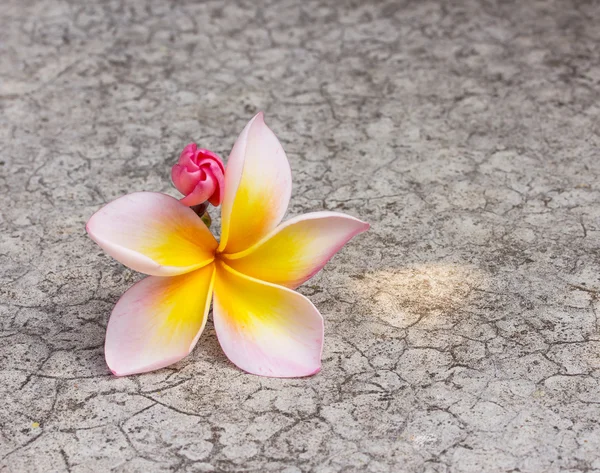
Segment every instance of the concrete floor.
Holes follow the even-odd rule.
[[[600,27],[600,3],[579,1],[313,1],[229,2],[2,0],[0,16],[0,463],[1,472],[429,472],[600,472]],[[344,211],[372,223],[372,230],[354,239],[301,292],[310,297],[327,320],[323,370],[311,379],[266,379],[242,373],[223,356],[210,321],[192,356],[159,372],[117,379],[108,372],[103,356],[105,325],[115,301],[139,276],[107,257],[85,234],[84,223],[101,205],[132,190],[175,192],[168,173],[183,146],[192,140],[225,156],[247,120],[260,109],[288,152],[295,184],[289,215],[324,209]]]

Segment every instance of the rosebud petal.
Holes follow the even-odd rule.
[[[207,200],[214,206],[218,206],[221,202],[223,197],[224,183],[224,170],[221,163],[212,162],[204,168],[209,176],[213,178],[215,182],[215,189],[212,194]]]
[[[190,170],[191,171],[197,169],[198,167],[194,160],[197,150],[197,145],[194,143],[189,143],[183,150],[179,157],[178,164]]]
[[[188,194],[194,190],[198,181],[200,180],[201,176],[201,170],[190,171],[184,166],[179,164],[173,165],[171,176],[173,182],[178,190],[184,194]]]
[[[224,166],[219,156],[209,150],[198,148],[194,142],[185,147],[180,156],[178,163],[173,166],[171,173],[172,180],[175,187],[185,196],[180,200],[184,205],[192,206],[204,203],[208,200],[213,205],[219,205],[222,199],[224,180]]]
[[[211,175],[207,174],[204,180],[198,182],[194,189],[179,201],[186,206],[194,206],[206,202],[213,194],[217,186],[217,182]]]

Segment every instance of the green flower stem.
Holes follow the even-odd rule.
[[[202,216],[201,218],[202,220],[209,229],[212,221],[210,216],[208,212],[205,212]]]

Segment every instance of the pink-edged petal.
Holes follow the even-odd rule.
[[[245,250],[258,241],[278,225],[286,211],[291,193],[291,171],[283,148],[274,134],[265,123],[262,111],[248,123],[236,141],[230,154],[225,172],[225,191],[222,203],[222,227],[219,251],[227,253],[233,253]]]
[[[88,234],[105,251],[120,262],[137,271],[156,276],[166,276],[182,274],[204,266],[213,261],[217,242],[206,226],[194,212],[174,198],[164,194],[149,192],[139,192],[126,195],[104,206],[91,217],[86,226]]]
[[[274,377],[299,377],[312,375],[320,371],[323,340],[323,320],[320,313],[307,298],[289,289],[257,280],[241,274],[221,263],[217,263],[213,310],[214,325],[220,343],[227,357],[240,368],[252,374]]]
[[[189,354],[194,347],[205,325],[211,300],[215,269],[214,263],[190,273],[173,277],[147,277],[130,288],[118,301],[111,315],[107,329],[105,345],[105,355],[108,366],[115,375],[122,376],[155,370],[177,362]]]
[[[261,280],[291,288],[295,288],[310,278],[322,268],[344,244],[354,236],[368,229],[369,224],[342,213],[323,211],[303,215],[286,221],[252,247],[240,253],[223,256],[225,262],[234,269],[244,274]]]

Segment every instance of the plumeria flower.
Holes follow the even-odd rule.
[[[339,213],[324,211],[299,216],[280,224],[291,196],[291,170],[282,146],[259,113],[246,126],[235,143],[228,160],[221,211],[221,239],[218,243],[195,212],[176,199],[162,193],[144,192],[129,194],[106,205],[92,216],[87,225],[88,234],[110,255],[132,269],[150,275],[133,286],[118,300],[108,323],[105,347],[106,361],[112,372],[119,376],[156,370],[181,360],[194,348],[204,328],[212,299],[214,326],[219,342],[228,358],[241,369],[253,374],[276,377],[297,377],[311,375],[320,370],[323,341],[323,318],[307,298],[293,290],[314,275],[353,236],[368,229],[369,225],[355,218]]]

